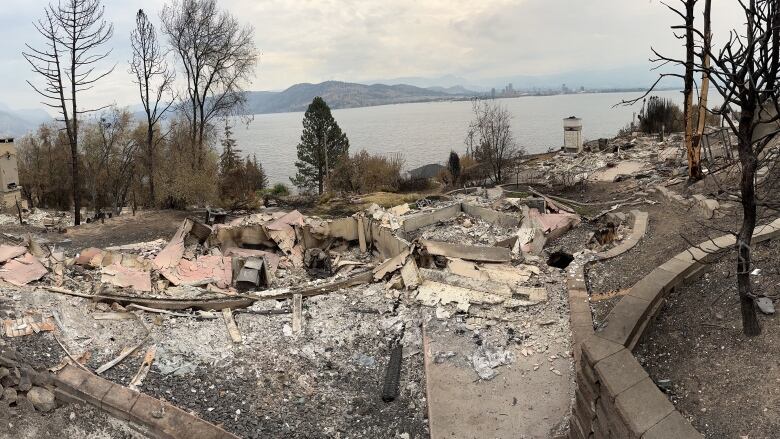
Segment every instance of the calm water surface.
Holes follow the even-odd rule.
[[[465,151],[464,138],[473,112],[469,101],[401,104],[360,108],[334,110],[333,115],[350,140],[351,153],[363,149],[371,153],[401,153],[405,156],[406,170],[430,163],[444,163],[450,150]],[[574,115],[583,119],[583,139],[588,140],[614,136],[618,130],[628,124],[641,107],[641,103],[631,107],[612,107],[621,100],[637,97],[642,93],[600,93],[499,99],[512,115],[512,128],[516,141],[530,153],[544,152],[551,148],[559,148],[563,143],[562,118]],[[235,134],[239,147],[246,153],[255,153],[267,172],[271,184],[281,182],[289,184],[289,177],[295,174],[296,147],[301,135],[303,112],[256,115],[249,124],[235,126]],[[654,94],[673,99],[682,104],[682,94],[675,91],[665,91]]]

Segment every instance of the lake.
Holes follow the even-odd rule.
[[[465,149],[464,140],[468,125],[472,118],[471,101],[402,104],[334,110],[333,115],[350,140],[350,152],[355,152],[364,149],[371,153],[401,153],[405,156],[405,170],[431,163],[444,163],[451,149],[462,153]],[[638,97],[642,93],[595,93],[548,96],[534,96],[500,99],[512,115],[511,125],[514,137],[527,153],[544,152],[551,148],[560,148],[563,143],[562,119],[573,115],[581,118],[583,123],[583,139],[588,140],[614,136],[618,130],[628,124],[641,107],[641,102],[631,107],[614,105],[622,100]],[[254,115],[252,122],[235,126],[234,131],[239,148],[246,154],[256,154],[267,174],[270,184],[281,182],[289,185],[289,177],[295,174],[296,147],[301,136],[303,112]],[[675,91],[663,91],[654,94],[674,100],[682,105],[682,93]]]

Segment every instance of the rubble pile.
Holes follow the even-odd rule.
[[[657,135],[647,135],[633,132],[631,135],[587,142],[582,153],[577,154],[562,152],[527,161],[516,179],[525,183],[570,187],[591,182],[607,182],[631,180],[636,182],[638,190],[678,177],[685,178],[687,171],[681,134],[673,134],[661,141]],[[731,156],[730,147],[733,141],[713,134],[709,143],[705,145],[704,156],[711,167],[715,168],[727,163]]]
[[[436,361],[468,365],[475,380],[492,380],[522,357],[569,358],[564,270],[545,264],[546,241],[562,236],[581,221],[578,215],[550,198],[535,196],[524,199],[505,197],[499,187],[386,209],[374,206],[349,218],[327,219],[303,216],[300,212],[262,212],[211,225],[194,218],[185,219],[171,239],[101,248],[86,248],[72,255],[38,244],[32,237],[0,246],[0,280],[34,294],[56,293],[61,305],[42,309],[34,299],[20,298],[30,313],[39,312],[44,319],[11,324],[19,338],[46,330],[67,333],[61,346],[71,352],[63,363],[78,362],[129,387],[170,393],[159,395],[216,423],[242,424],[235,406],[248,398],[235,383],[281,373],[295,374],[295,381],[268,385],[263,398],[281,402],[266,415],[282,423],[295,401],[302,399],[338,410],[343,416],[324,423],[326,431],[338,432],[340,423],[359,418],[361,413],[349,413],[356,397],[371,387],[387,405],[400,398],[406,401],[396,415],[400,419],[413,411],[422,423],[426,404],[422,358],[424,329],[459,333],[471,340],[465,350],[437,352]],[[211,379],[236,399],[217,403],[207,384]],[[133,355],[142,357],[140,367],[125,365]],[[85,307],[63,306],[70,300],[87,300]],[[563,372],[539,364],[535,368],[559,375]],[[190,388],[206,396],[197,400],[187,396]],[[342,376],[351,376],[349,386],[340,382]],[[378,375],[385,379],[374,389]]]
[[[26,209],[21,212],[23,222],[27,225],[54,231],[60,231],[69,226],[73,225],[73,217],[71,212],[57,211],[53,211],[42,209],[34,209],[32,212]],[[0,226],[19,224],[19,216],[12,213],[0,213]]]

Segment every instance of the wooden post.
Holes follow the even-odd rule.
[[[292,329],[294,334],[299,334],[302,330],[302,294],[293,294],[292,320]]]
[[[20,225],[23,225],[23,221],[20,206],[19,201],[17,197],[15,197],[15,202],[18,214],[19,222],[20,220]]]

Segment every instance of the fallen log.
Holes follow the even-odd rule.
[[[257,300],[284,299],[289,299],[294,297],[294,295],[299,294],[303,297],[309,297],[324,294],[346,288],[368,283],[372,282],[373,276],[372,271],[365,271],[349,278],[322,285],[286,291],[276,291],[272,290],[263,292],[258,292]]]
[[[205,299],[169,299],[106,295],[93,295],[93,300],[100,302],[115,302],[125,306],[130,304],[134,304],[162,310],[178,310],[193,309],[206,311],[215,310],[221,310],[225,308],[242,308],[250,306],[260,298],[244,296],[235,296],[223,298]]]

